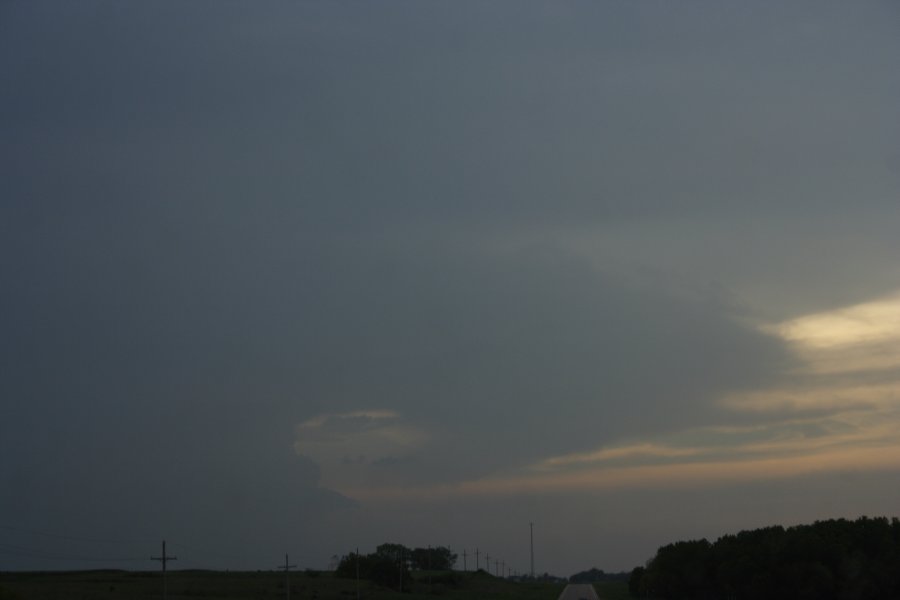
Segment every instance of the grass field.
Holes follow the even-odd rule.
[[[159,572],[91,571],[0,573],[0,600],[126,600],[162,597],[162,580]],[[414,573],[412,591],[403,594],[362,580],[358,596],[363,600],[419,600],[441,596],[449,600],[556,600],[564,586],[558,584],[508,582],[483,573],[460,573],[460,581],[455,585],[439,582],[442,574],[434,572],[430,586],[427,573]],[[277,599],[286,597],[284,573],[272,572],[171,571],[168,575],[168,600],[204,599],[211,600]],[[358,594],[355,580],[334,578],[330,573],[300,573],[291,573],[290,596],[292,600],[354,600]],[[604,596],[600,597],[615,600],[616,596]]]
[[[612,581],[610,582],[593,583],[593,585],[598,595],[601,600],[633,600],[628,591],[628,585],[626,582]]]

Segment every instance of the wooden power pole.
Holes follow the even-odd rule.
[[[533,527],[534,523],[532,521],[530,524],[530,570],[531,578],[533,579],[535,575],[534,570],[534,560],[533,537]]]
[[[167,562],[171,560],[177,560],[177,557],[167,555],[166,550],[166,541],[162,540],[162,553],[160,557],[151,557],[151,560],[156,560],[160,561],[162,566],[163,586],[163,600],[166,600],[167,596],[167,581],[166,577],[167,567]]]
[[[289,564],[288,555],[287,553],[285,556],[285,562],[283,566],[279,566],[280,569],[284,569],[286,577],[285,585],[286,589],[286,599],[290,600],[290,591],[289,570],[292,568],[296,568],[297,565],[293,565]]]

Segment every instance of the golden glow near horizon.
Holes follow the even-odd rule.
[[[356,498],[373,501],[384,500],[407,500],[414,501],[425,498],[482,495],[513,495],[532,492],[556,492],[565,493],[587,490],[608,490],[628,488],[675,488],[688,486],[726,484],[743,481],[767,479],[779,479],[826,472],[843,471],[870,471],[888,469],[900,469],[900,444],[881,447],[854,447],[820,452],[813,455],[797,455],[689,462],[677,465],[640,465],[624,467],[612,467],[547,474],[537,476],[523,475],[502,476],[435,486],[397,486],[349,489],[344,491]]]
[[[728,483],[736,481],[791,477],[824,472],[900,469],[900,377],[885,368],[900,365],[900,293],[873,301],[761,327],[767,333],[782,338],[803,364],[791,381],[778,387],[732,393],[718,399],[716,404],[738,417],[745,415],[767,416],[766,424],[705,427],[608,446],[589,451],[548,457],[513,472],[453,484],[420,486],[377,485],[358,477],[342,479],[342,490],[355,497],[369,500],[466,495],[512,494],[531,491],[563,491]],[[298,426],[298,451],[312,451],[320,460],[324,449],[365,447],[376,455],[385,450],[411,449],[428,440],[424,432],[402,425],[401,416],[389,411],[361,411],[339,415],[327,415]],[[320,434],[342,422],[357,422],[338,438],[320,438]]]
[[[597,451],[549,458],[514,473],[447,485],[363,487],[345,491],[358,498],[375,501],[475,495],[502,495],[532,492],[562,492],[632,488],[669,488],[685,486],[729,484],[738,481],[785,478],[835,471],[867,471],[900,468],[900,410],[889,414],[841,413],[826,417],[810,417],[766,425],[697,428],[661,439],[654,443],[639,442],[621,445]]]

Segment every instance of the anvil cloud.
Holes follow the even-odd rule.
[[[452,2],[97,2],[42,2],[0,4],[0,411],[0,550],[4,569],[76,568],[149,555],[163,537],[179,545],[179,567],[270,568],[286,552],[303,567],[326,567],[334,555],[387,542],[486,549],[521,570],[526,566],[528,523],[534,521],[539,568],[562,575],[593,566],[608,570],[632,568],[672,540],[827,517],[890,514],[898,504],[898,430],[900,243],[899,9],[892,2]]]

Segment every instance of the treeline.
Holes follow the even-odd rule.
[[[411,583],[410,570],[451,571],[458,557],[448,547],[418,548],[410,549],[400,544],[386,543],[378,546],[375,552],[367,555],[353,553],[343,556],[335,572],[337,577],[366,579],[383,586],[407,591]]]
[[[568,579],[569,583],[588,583],[618,581],[625,581],[629,579],[629,572],[606,573],[601,569],[593,568],[572,575]]]
[[[629,589],[632,595],[647,598],[705,600],[758,600],[762,598],[773,600],[851,600],[900,598],[900,520],[863,517],[855,521],[840,519],[787,528],[775,526],[723,536],[713,544],[705,540],[683,541],[661,547],[646,566],[634,569],[629,580]]]

